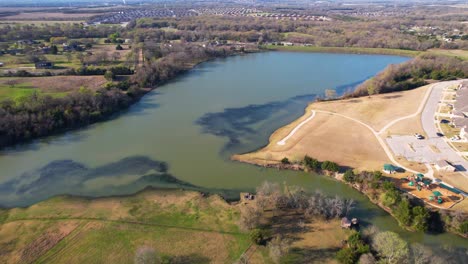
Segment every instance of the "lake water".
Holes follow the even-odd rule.
[[[280,171],[262,168],[230,161],[229,155],[254,150],[266,144],[269,136],[274,130],[301,116],[307,103],[322,95],[327,88],[336,89],[340,93],[352,87],[380,71],[390,64],[403,62],[408,59],[395,56],[270,52],[221,59],[203,64],[188,73],[150,93],[129,109],[112,120],[62,135],[48,138],[0,152],[0,206],[25,206],[58,194],[70,194],[92,196],[119,195],[133,193],[149,185],[155,186],[196,188],[236,194],[239,190],[252,190],[264,180],[283,182],[302,186],[310,190],[319,189],[326,194],[343,196],[357,200],[359,204],[355,214],[366,222],[370,222],[382,228],[396,231],[410,240],[434,244],[444,243],[452,245],[466,244],[463,239],[447,234],[436,236],[404,232],[390,216],[372,204],[362,195],[350,188],[326,177],[299,172]]]

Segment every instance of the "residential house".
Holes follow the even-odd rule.
[[[38,69],[49,69],[53,68],[53,63],[51,62],[44,61],[42,62],[35,63],[35,68]]]

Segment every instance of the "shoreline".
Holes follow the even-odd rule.
[[[303,165],[294,162],[290,164],[283,164],[280,160],[276,160],[268,157],[260,158],[258,154],[265,150],[269,150],[270,146],[275,145],[292,132],[292,130],[310,118],[310,114],[313,110],[313,106],[315,102],[311,102],[305,109],[303,115],[290,123],[277,129],[270,135],[268,144],[260,148],[250,152],[242,154],[235,154],[231,156],[231,160],[249,164],[256,166],[268,168],[275,168],[279,170],[286,170],[303,171],[308,172],[308,169]],[[380,208],[385,211],[396,220],[397,220],[393,213],[392,209],[385,206],[377,200],[372,198],[372,192],[366,192],[360,188],[359,184],[348,183],[343,178],[343,173],[331,173],[326,171],[318,172],[321,176],[327,176],[349,186],[358,191],[363,195],[366,196],[369,201]],[[398,189],[402,193],[407,193],[422,203],[428,210],[435,211],[444,211],[449,209],[440,208],[436,206],[429,206],[422,200],[418,197],[408,192]],[[468,237],[458,232],[451,230],[446,230],[445,232],[454,234],[467,239]],[[400,227],[411,232],[415,232],[416,231],[407,226],[400,225]],[[365,171],[361,169],[347,166],[347,168]],[[291,144],[288,149],[292,148]]]
[[[400,49],[376,48],[347,47],[334,47],[312,46],[291,46],[269,45],[263,45],[262,48],[267,50],[276,51],[304,52],[323,53],[351,54],[358,54],[381,55],[389,55],[409,57],[413,58],[419,55],[425,51],[404,50]]]

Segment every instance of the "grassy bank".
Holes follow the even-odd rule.
[[[397,49],[375,48],[346,47],[330,47],[308,46],[286,46],[270,45],[266,45],[262,47],[269,50],[289,51],[306,52],[316,52],[339,53],[366,54],[373,54],[394,55],[411,57],[415,57],[421,53],[420,51],[407,50]]]
[[[56,197],[27,208],[17,208],[0,211],[0,247],[2,251],[0,263],[132,263],[137,250],[145,246],[153,248],[165,258],[183,260],[187,263],[233,263],[248,246],[250,242],[247,234],[239,230],[237,223],[240,214],[238,206],[228,204],[218,196],[206,196],[197,192],[177,190],[154,190],[140,193],[133,196],[90,199],[75,197]]]

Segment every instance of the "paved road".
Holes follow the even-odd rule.
[[[442,152],[437,156],[443,157],[454,164],[460,172],[462,172],[468,178],[467,168],[468,170],[468,162],[459,155],[449,145],[443,138],[436,136],[437,131],[438,133],[436,121],[434,117],[439,105],[439,101],[442,100],[443,89],[458,82],[454,81],[451,82],[446,82],[435,84],[423,110],[421,117],[422,126],[428,137],[426,141],[430,145],[435,145]]]

